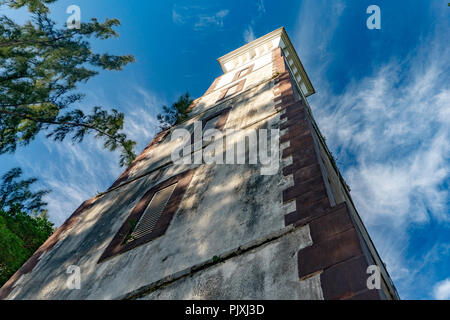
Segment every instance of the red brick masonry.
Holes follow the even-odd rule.
[[[292,163],[284,168],[282,173],[286,176],[293,175],[294,185],[283,191],[283,202],[296,201],[296,210],[285,216],[285,225],[300,226],[309,225],[313,245],[302,249],[298,253],[298,268],[300,280],[319,274],[323,293],[324,299],[380,299],[379,290],[369,290],[365,284],[369,276],[366,272],[368,265],[367,260],[363,253],[361,243],[345,202],[331,207],[318,158],[314,145],[314,141],[308,120],[307,110],[302,100],[296,101],[292,84],[292,80],[280,48],[275,48],[273,52],[274,74],[279,76],[274,80],[275,108],[285,110],[281,117],[285,121],[280,125],[280,130],[288,129],[286,133],[280,137],[280,143],[289,142],[289,147],[283,150],[282,158],[292,157]]]

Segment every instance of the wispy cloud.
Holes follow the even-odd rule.
[[[256,39],[255,35],[254,34],[253,28],[251,26],[247,26],[249,27],[245,30],[244,31],[243,35],[244,37],[244,41],[248,43]]]
[[[448,52],[435,50],[423,64],[423,56],[411,60],[411,66],[405,66],[402,72],[395,61],[380,68],[377,73],[349,86],[342,94],[335,96],[328,92],[319,99],[316,113],[324,133],[329,139],[330,145],[336,147],[338,159],[345,161],[356,157],[357,164],[349,167],[345,172],[354,191],[354,196],[366,215],[369,222],[382,216],[396,223],[405,223],[404,219],[419,222],[428,221],[428,208],[435,217],[445,221],[449,219],[446,203],[449,191],[442,189],[442,185],[448,177],[450,170],[448,159],[450,150],[448,126],[449,119],[440,115],[448,113],[450,106],[450,90],[447,85],[449,78],[444,66],[449,63]],[[419,63],[426,66],[425,68],[413,68]],[[405,78],[411,80],[401,82]]]
[[[293,38],[296,44],[296,48],[301,51],[299,53],[301,59],[308,67],[309,76],[313,79],[320,79],[324,72],[333,58],[333,49],[330,45],[332,39],[345,11],[345,4],[342,0],[330,1],[303,0],[299,12],[298,21]],[[317,80],[313,83],[317,86]]]
[[[16,160],[21,167],[31,176],[39,177],[39,184],[46,188],[51,189],[51,193],[48,194],[45,199],[48,203],[49,217],[57,226],[63,223],[68,217],[83,201],[95,196],[97,192],[105,190],[118,174],[120,170],[118,166],[118,155],[110,152],[103,149],[101,141],[89,136],[80,144],[74,144],[69,141],[57,142],[50,141],[43,138],[36,142],[41,146],[41,154],[42,158],[38,162],[20,154],[16,155]]]
[[[119,153],[103,149],[103,141],[88,135],[83,142],[74,144],[69,139],[62,142],[54,142],[40,136],[35,143],[39,151],[39,161],[35,161],[27,156],[29,150],[19,151],[15,154],[15,160],[24,170],[28,176],[38,177],[40,186],[53,191],[44,198],[48,202],[49,218],[57,225],[62,224],[82,202],[94,196],[99,192],[105,191],[120,174],[125,169],[118,166]],[[123,94],[117,97],[118,104],[125,113],[124,131],[129,137],[137,142],[136,151],[140,152],[151,140],[158,128],[156,116],[166,102],[155,94],[142,87],[132,85],[124,89]],[[86,105],[91,105],[99,99],[105,105],[111,105],[108,100],[100,91],[88,92]]]
[[[137,142],[136,150],[140,151],[149,143],[151,139],[156,133],[159,127],[159,123],[157,119],[157,114],[161,112],[163,104],[164,105],[168,103],[157,95],[147,89],[136,85],[132,90],[132,93],[119,97],[125,110],[126,117],[124,125],[124,131],[128,134],[130,138]]]
[[[184,24],[186,21],[186,19],[174,9],[172,11],[172,21],[176,24]]]
[[[216,13],[212,15],[202,15],[198,16],[198,21],[194,24],[194,28],[198,29],[213,26],[223,27],[223,22],[225,17],[228,15],[229,11],[228,9],[224,9],[226,10],[221,10]]]
[[[244,31],[243,34],[244,41],[247,43],[252,41],[256,39],[253,28],[257,22],[262,16],[266,11],[265,6],[263,0],[261,0],[255,3],[255,14],[253,14],[250,23]]]
[[[426,272],[431,265],[440,263],[438,259],[445,259],[445,255],[438,255],[431,259],[432,249],[428,252],[416,252],[411,256],[411,228],[427,225],[433,221],[447,227],[450,221],[448,180],[450,172],[450,134],[449,130],[450,112],[450,75],[448,67],[450,63],[450,50],[442,42],[440,36],[443,31],[437,27],[435,31],[407,57],[398,58],[394,56],[387,62],[380,63],[375,70],[361,79],[355,79],[337,93],[333,89],[333,83],[328,80],[327,70],[334,62],[335,48],[330,45],[345,13],[345,7],[342,2],[336,1],[326,10],[315,1],[304,1],[298,20],[298,31],[294,36],[296,46],[318,93],[310,98],[310,103],[323,134],[327,137],[327,143],[337,158],[337,162],[352,191],[352,197],[373,239],[395,282],[403,294],[413,296],[418,284],[430,287],[433,275]]]
[[[217,10],[210,7],[202,7],[194,5],[190,6],[184,6],[174,5],[172,12],[172,20],[175,24],[182,25],[186,24],[191,25],[194,30],[200,30],[212,27],[222,28],[224,25],[224,20],[227,15],[231,12],[227,9],[221,9]]]
[[[434,289],[434,298],[438,300],[450,300],[450,278],[447,279],[437,284],[436,285]]]
[[[266,12],[265,5],[264,6],[264,2],[265,1],[261,0],[256,3],[257,8],[257,12],[261,14]]]

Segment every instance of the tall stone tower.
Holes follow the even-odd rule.
[[[280,28],[233,51],[218,59],[224,74],[215,79],[207,91],[191,105],[189,119],[158,134],[130,166],[107,191],[84,202],[69,218],[1,289],[0,296],[5,299],[246,299],[398,299],[398,294],[354,206],[347,186],[337,168],[313,117],[307,99],[314,89],[292,44],[284,29]],[[207,153],[223,160],[230,150],[228,141],[236,142],[236,152],[226,160],[207,163],[204,158]],[[189,143],[183,152],[174,152],[182,140]],[[188,139],[174,139],[175,132],[189,133]],[[207,129],[211,139],[200,140]],[[76,276],[80,275],[79,290]],[[264,145],[268,156],[264,159]]]

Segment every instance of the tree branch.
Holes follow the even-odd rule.
[[[41,123],[59,125],[66,125],[74,127],[82,127],[96,131],[101,134],[106,136],[110,138],[124,147],[125,147],[122,142],[112,135],[108,134],[108,133],[93,126],[84,123],[68,122],[56,121],[47,119],[39,118],[34,117],[14,112],[10,111],[2,110],[0,110],[0,114],[6,114],[22,118]]]
[[[0,42],[0,48],[5,47],[16,46],[25,44],[26,45],[31,45],[42,44],[51,45],[55,42],[60,40],[67,39],[71,38],[74,34],[74,32],[73,32],[68,35],[66,35],[47,40],[28,40],[12,41]]]

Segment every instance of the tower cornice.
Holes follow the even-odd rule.
[[[259,38],[254,40],[239,48],[219,58],[218,61],[224,73],[229,72],[270,51],[278,47],[282,49],[290,70],[297,84],[306,97],[307,96],[314,94],[315,90],[288,35],[283,26]]]

